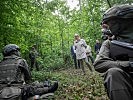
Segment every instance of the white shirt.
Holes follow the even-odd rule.
[[[92,55],[91,50],[91,48],[88,44],[86,50],[86,55],[88,56]]]
[[[82,59],[88,57],[86,55],[86,51],[85,47],[87,47],[87,45],[84,39],[80,39],[79,41],[74,41],[74,45],[76,50],[75,53],[76,51],[76,58],[78,59]]]

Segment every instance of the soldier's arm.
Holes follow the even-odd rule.
[[[25,77],[25,81],[27,81],[31,79],[31,75],[28,64],[27,64],[26,60],[22,59],[21,63],[20,64],[21,70],[23,74],[24,72],[24,77],[25,75],[24,79]]]
[[[101,73],[106,72],[108,69],[116,67],[116,68],[120,68],[123,69],[129,67],[129,61],[114,61],[113,59],[109,58],[109,54],[110,44],[110,40],[105,40],[107,41],[104,41],[101,47],[99,54],[97,56],[94,64],[95,70]]]

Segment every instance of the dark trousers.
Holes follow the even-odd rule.
[[[79,60],[76,59],[76,55],[73,56],[73,57],[75,68],[76,69],[80,68],[80,64]]]
[[[35,65],[37,71],[39,71],[39,67],[37,62],[36,59],[31,59],[31,69],[32,71]]]
[[[106,73],[104,79],[104,83],[106,90],[107,88],[107,93],[109,97],[110,100],[133,100],[133,77],[130,77],[132,76],[128,73],[118,68],[110,68]]]

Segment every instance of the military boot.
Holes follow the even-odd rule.
[[[54,84],[49,87],[48,88],[48,93],[52,93],[56,91],[58,88],[58,82],[54,82]]]

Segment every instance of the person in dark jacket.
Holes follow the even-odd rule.
[[[48,93],[52,93],[57,90],[58,86],[58,84],[56,81],[53,85],[49,86],[46,86],[42,83],[35,84],[31,83],[30,85],[29,81],[31,80],[31,74],[29,70],[28,64],[27,63],[24,59],[20,57],[20,49],[17,45],[13,44],[8,44],[10,45],[6,45],[3,49],[3,54],[4,58],[3,59],[0,63],[0,92],[0,100],[27,100],[27,98],[36,95],[40,95]]]
[[[96,40],[95,49],[96,54],[98,54],[100,50],[101,46],[101,42],[100,44],[99,40]]]
[[[108,39],[104,41],[101,47],[99,54],[98,54],[94,63],[95,70],[101,73],[104,73],[104,85],[106,89],[110,100],[133,100],[133,73],[132,75],[133,69],[133,61],[128,59],[126,60],[119,60],[125,57],[123,56],[119,57],[119,59],[114,59],[111,54],[113,53],[112,50],[113,50],[115,52],[119,52],[123,50],[124,49],[119,50],[116,48],[112,48],[112,46],[113,40],[109,39]],[[129,43],[133,44],[133,6],[129,5],[117,5],[119,6],[115,6],[106,11],[103,17],[102,26],[105,24],[110,27],[108,28],[110,29],[105,28],[101,30],[105,30],[102,32],[108,32],[104,34],[109,34],[111,33],[114,38],[118,41]],[[117,49],[115,50],[112,49]]]
[[[74,61],[75,69],[80,68],[80,62],[78,60],[77,62],[75,50],[75,46],[73,46],[75,45],[71,46],[71,54]]]

